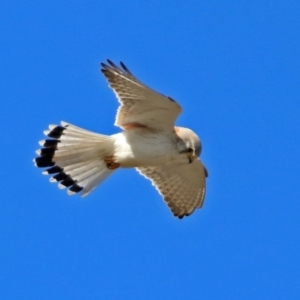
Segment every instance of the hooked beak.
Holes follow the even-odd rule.
[[[188,154],[187,152],[189,163],[192,163],[195,158],[196,158],[195,152],[192,148],[189,152],[188,150]]]

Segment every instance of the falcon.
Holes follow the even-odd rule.
[[[119,168],[135,168],[141,174],[152,181],[154,185],[176,217],[181,218],[188,216],[203,205],[205,195],[207,170],[199,158],[202,148],[200,139],[191,129],[174,126],[175,122],[182,109],[178,103],[172,98],[159,93],[144,84],[136,78],[121,61],[119,67],[108,59],[106,63],[101,63],[101,70],[115,94],[120,104],[116,116],[115,125],[120,127],[124,131],[110,136],[88,131],[63,121],[58,125],[49,125],[49,130],[43,131],[48,138],[39,142],[42,148],[36,151],[38,157],[34,159],[35,165],[41,168],[48,168],[42,174],[51,175],[50,182],[59,182],[58,187],[62,189],[67,187],[69,196],[80,192],[83,197],[91,192],[104,180]]]

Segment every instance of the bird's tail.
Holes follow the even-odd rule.
[[[55,125],[50,125],[48,130],[44,131],[45,135],[52,138],[40,141],[40,144],[43,148],[36,151],[39,156],[33,160],[38,168],[49,167],[42,173],[46,175],[53,174],[54,176],[50,178],[50,182],[60,182],[58,188],[68,188],[68,194],[71,195],[80,192],[82,196],[86,196],[100,184],[105,179],[114,172],[113,168],[108,168],[105,159],[113,155],[114,140],[111,136],[102,135],[85,130],[65,122],[61,122],[61,126]]]

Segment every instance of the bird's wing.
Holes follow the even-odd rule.
[[[176,101],[157,92],[146,86],[135,77],[122,62],[120,63],[121,67],[116,66],[113,62],[107,59],[107,64],[102,63],[102,68],[101,70],[109,82],[109,86],[113,89],[120,103],[115,121],[115,125],[124,129],[128,129],[136,127],[141,127],[162,130],[173,130],[175,121],[182,110],[180,106]]]
[[[171,163],[156,167],[142,167],[137,169],[140,173],[151,180],[153,184],[159,192],[161,194],[175,216],[181,218],[190,215],[197,208],[201,208],[203,204],[205,195],[207,171],[201,161],[198,159],[189,164],[185,163]]]

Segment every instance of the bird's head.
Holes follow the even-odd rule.
[[[175,131],[178,136],[183,143],[180,143],[180,149],[179,149],[181,153],[187,153],[190,164],[195,159],[200,156],[202,148],[201,142],[199,138],[196,133],[191,130],[187,128],[181,127],[175,127]]]

